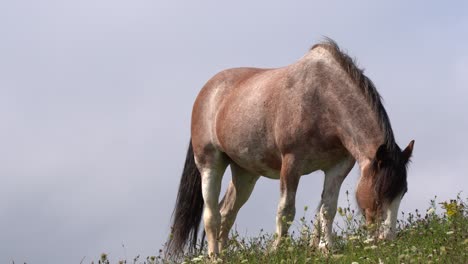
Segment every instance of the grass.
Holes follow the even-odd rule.
[[[456,199],[437,204],[435,199],[430,202],[430,206],[424,214],[417,210],[413,213],[402,213],[402,221],[398,221],[398,234],[396,239],[392,241],[380,241],[369,238],[369,228],[363,226],[363,219],[350,208],[338,208],[337,217],[342,218],[344,224],[336,226],[337,232],[334,246],[329,254],[322,253],[310,247],[309,242],[313,223],[308,221],[303,217],[293,223],[292,234],[284,239],[284,242],[277,251],[271,251],[270,247],[274,239],[273,235],[262,232],[257,236],[249,238],[240,237],[236,230],[232,234],[228,248],[221,253],[216,259],[210,260],[206,255],[206,246],[203,254],[196,256],[186,256],[180,261],[186,264],[191,263],[349,263],[468,263],[468,200],[462,200],[459,194]],[[121,263],[140,263],[149,264],[170,263],[162,258],[163,252],[158,256],[148,257],[144,259],[137,258],[132,261],[121,261]],[[103,255],[98,263],[108,264],[107,256]],[[438,206],[442,212],[438,213]]]

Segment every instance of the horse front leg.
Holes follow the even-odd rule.
[[[283,157],[282,166],[280,174],[280,199],[277,212],[276,223],[276,239],[273,246],[273,249],[277,249],[280,244],[283,237],[287,235],[289,227],[294,219],[295,215],[295,203],[296,193],[299,181],[301,175],[295,170],[295,160],[293,155],[288,155]]]
[[[355,160],[351,157],[347,157],[329,169],[324,170],[325,174],[324,186],[323,191],[321,196],[321,200],[314,227],[315,227],[311,242],[312,247],[317,247],[324,252],[328,252],[331,248],[333,243],[332,236],[333,221],[336,214],[339,193],[342,183],[355,164]]]

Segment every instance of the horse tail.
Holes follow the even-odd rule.
[[[166,245],[166,253],[174,257],[182,253],[187,245],[188,245],[190,252],[195,252],[197,243],[198,231],[202,217],[204,202],[202,194],[201,179],[201,175],[195,163],[194,155],[191,140],[190,140],[185,163],[179,186],[175,207],[172,216],[172,231],[169,239]]]

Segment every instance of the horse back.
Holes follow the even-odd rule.
[[[324,112],[327,108],[318,95],[325,85],[318,76],[322,75],[319,68],[321,64],[315,62],[308,64],[301,62],[286,67],[274,69],[240,68],[226,70],[214,76],[204,87],[197,98],[194,106],[192,118],[192,141],[195,153],[209,154],[214,151],[225,153],[232,161],[249,170],[268,177],[278,178],[281,167],[282,156],[293,151],[302,159],[306,161],[307,166],[302,172],[307,173],[327,165],[321,164],[323,160],[333,160],[334,156],[342,156],[343,149],[336,135],[336,131],[330,130],[330,121]]]

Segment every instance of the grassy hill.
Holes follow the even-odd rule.
[[[429,209],[423,213],[416,211],[412,213],[403,213],[403,221],[398,221],[398,237],[392,241],[379,241],[369,237],[369,227],[363,227],[363,218],[349,208],[339,208],[336,216],[342,219],[344,224],[337,226],[337,235],[335,239],[335,244],[330,253],[325,254],[309,247],[312,223],[303,218],[292,223],[291,236],[285,238],[284,242],[278,250],[273,252],[269,249],[275,236],[261,232],[257,237],[243,238],[234,231],[228,248],[212,261],[204,254],[192,256],[187,256],[180,262],[189,263],[349,263],[468,263],[468,213],[467,200],[462,200],[459,195],[456,199],[440,203],[433,200]],[[120,263],[168,263],[163,258],[161,252],[161,256],[148,257],[144,259],[135,259],[131,261],[124,261]],[[110,263],[104,254],[98,263]]]

